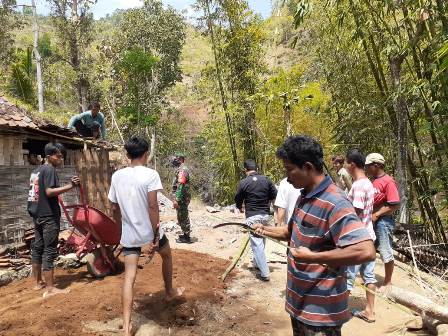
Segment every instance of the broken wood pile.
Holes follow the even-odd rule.
[[[8,247],[0,248],[0,269],[11,269],[17,271],[25,267],[31,263],[31,258],[30,251],[31,243],[34,238],[34,229],[29,229],[24,231],[24,241],[26,242],[13,246],[15,247]]]
[[[413,225],[409,225],[403,226],[396,229],[395,236],[398,240],[394,242],[394,249],[408,259],[412,259],[412,255],[409,242],[409,239],[406,233],[406,229],[409,229],[414,247],[414,255],[421,269],[439,276],[443,276],[448,268],[448,245],[443,243],[435,243],[430,241],[426,237],[424,230],[421,226]]]

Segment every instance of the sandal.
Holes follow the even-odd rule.
[[[373,323],[376,321],[371,319],[370,319],[364,315],[362,311],[358,310],[355,310],[351,312],[353,316],[361,319],[368,323]]]

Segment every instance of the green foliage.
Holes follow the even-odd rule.
[[[25,102],[29,103],[33,101],[34,97],[33,87],[32,80],[32,73],[31,46],[27,50],[17,50],[14,56],[14,60],[10,67],[11,71],[10,76],[10,91]]]
[[[126,76],[131,77],[136,80],[140,80],[149,75],[152,70],[159,60],[160,59],[144,51],[143,48],[136,46],[129,50],[126,50],[121,60],[118,65],[118,68],[126,74]]]
[[[50,34],[46,32],[39,37],[38,44],[38,50],[40,55],[43,59],[51,57],[53,52],[52,49],[51,39]]]
[[[0,3],[0,47],[0,67],[4,67],[9,64],[10,61],[13,54],[13,45],[14,41],[13,38],[12,31],[20,27],[22,22],[19,17],[14,11],[14,7],[16,4],[16,0],[1,0]]]

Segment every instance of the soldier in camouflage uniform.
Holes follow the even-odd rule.
[[[177,212],[177,220],[183,232],[176,240],[179,243],[192,243],[190,236],[191,229],[190,228],[190,222],[188,208],[191,198],[189,182],[190,182],[190,173],[185,164],[185,155],[177,152],[173,160],[173,166],[177,168],[173,184],[174,207]]]

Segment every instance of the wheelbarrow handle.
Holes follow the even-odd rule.
[[[84,192],[84,188],[83,188],[82,184],[79,184],[77,187],[79,188],[80,198],[80,200],[84,208],[87,208],[87,201],[86,196]]]

